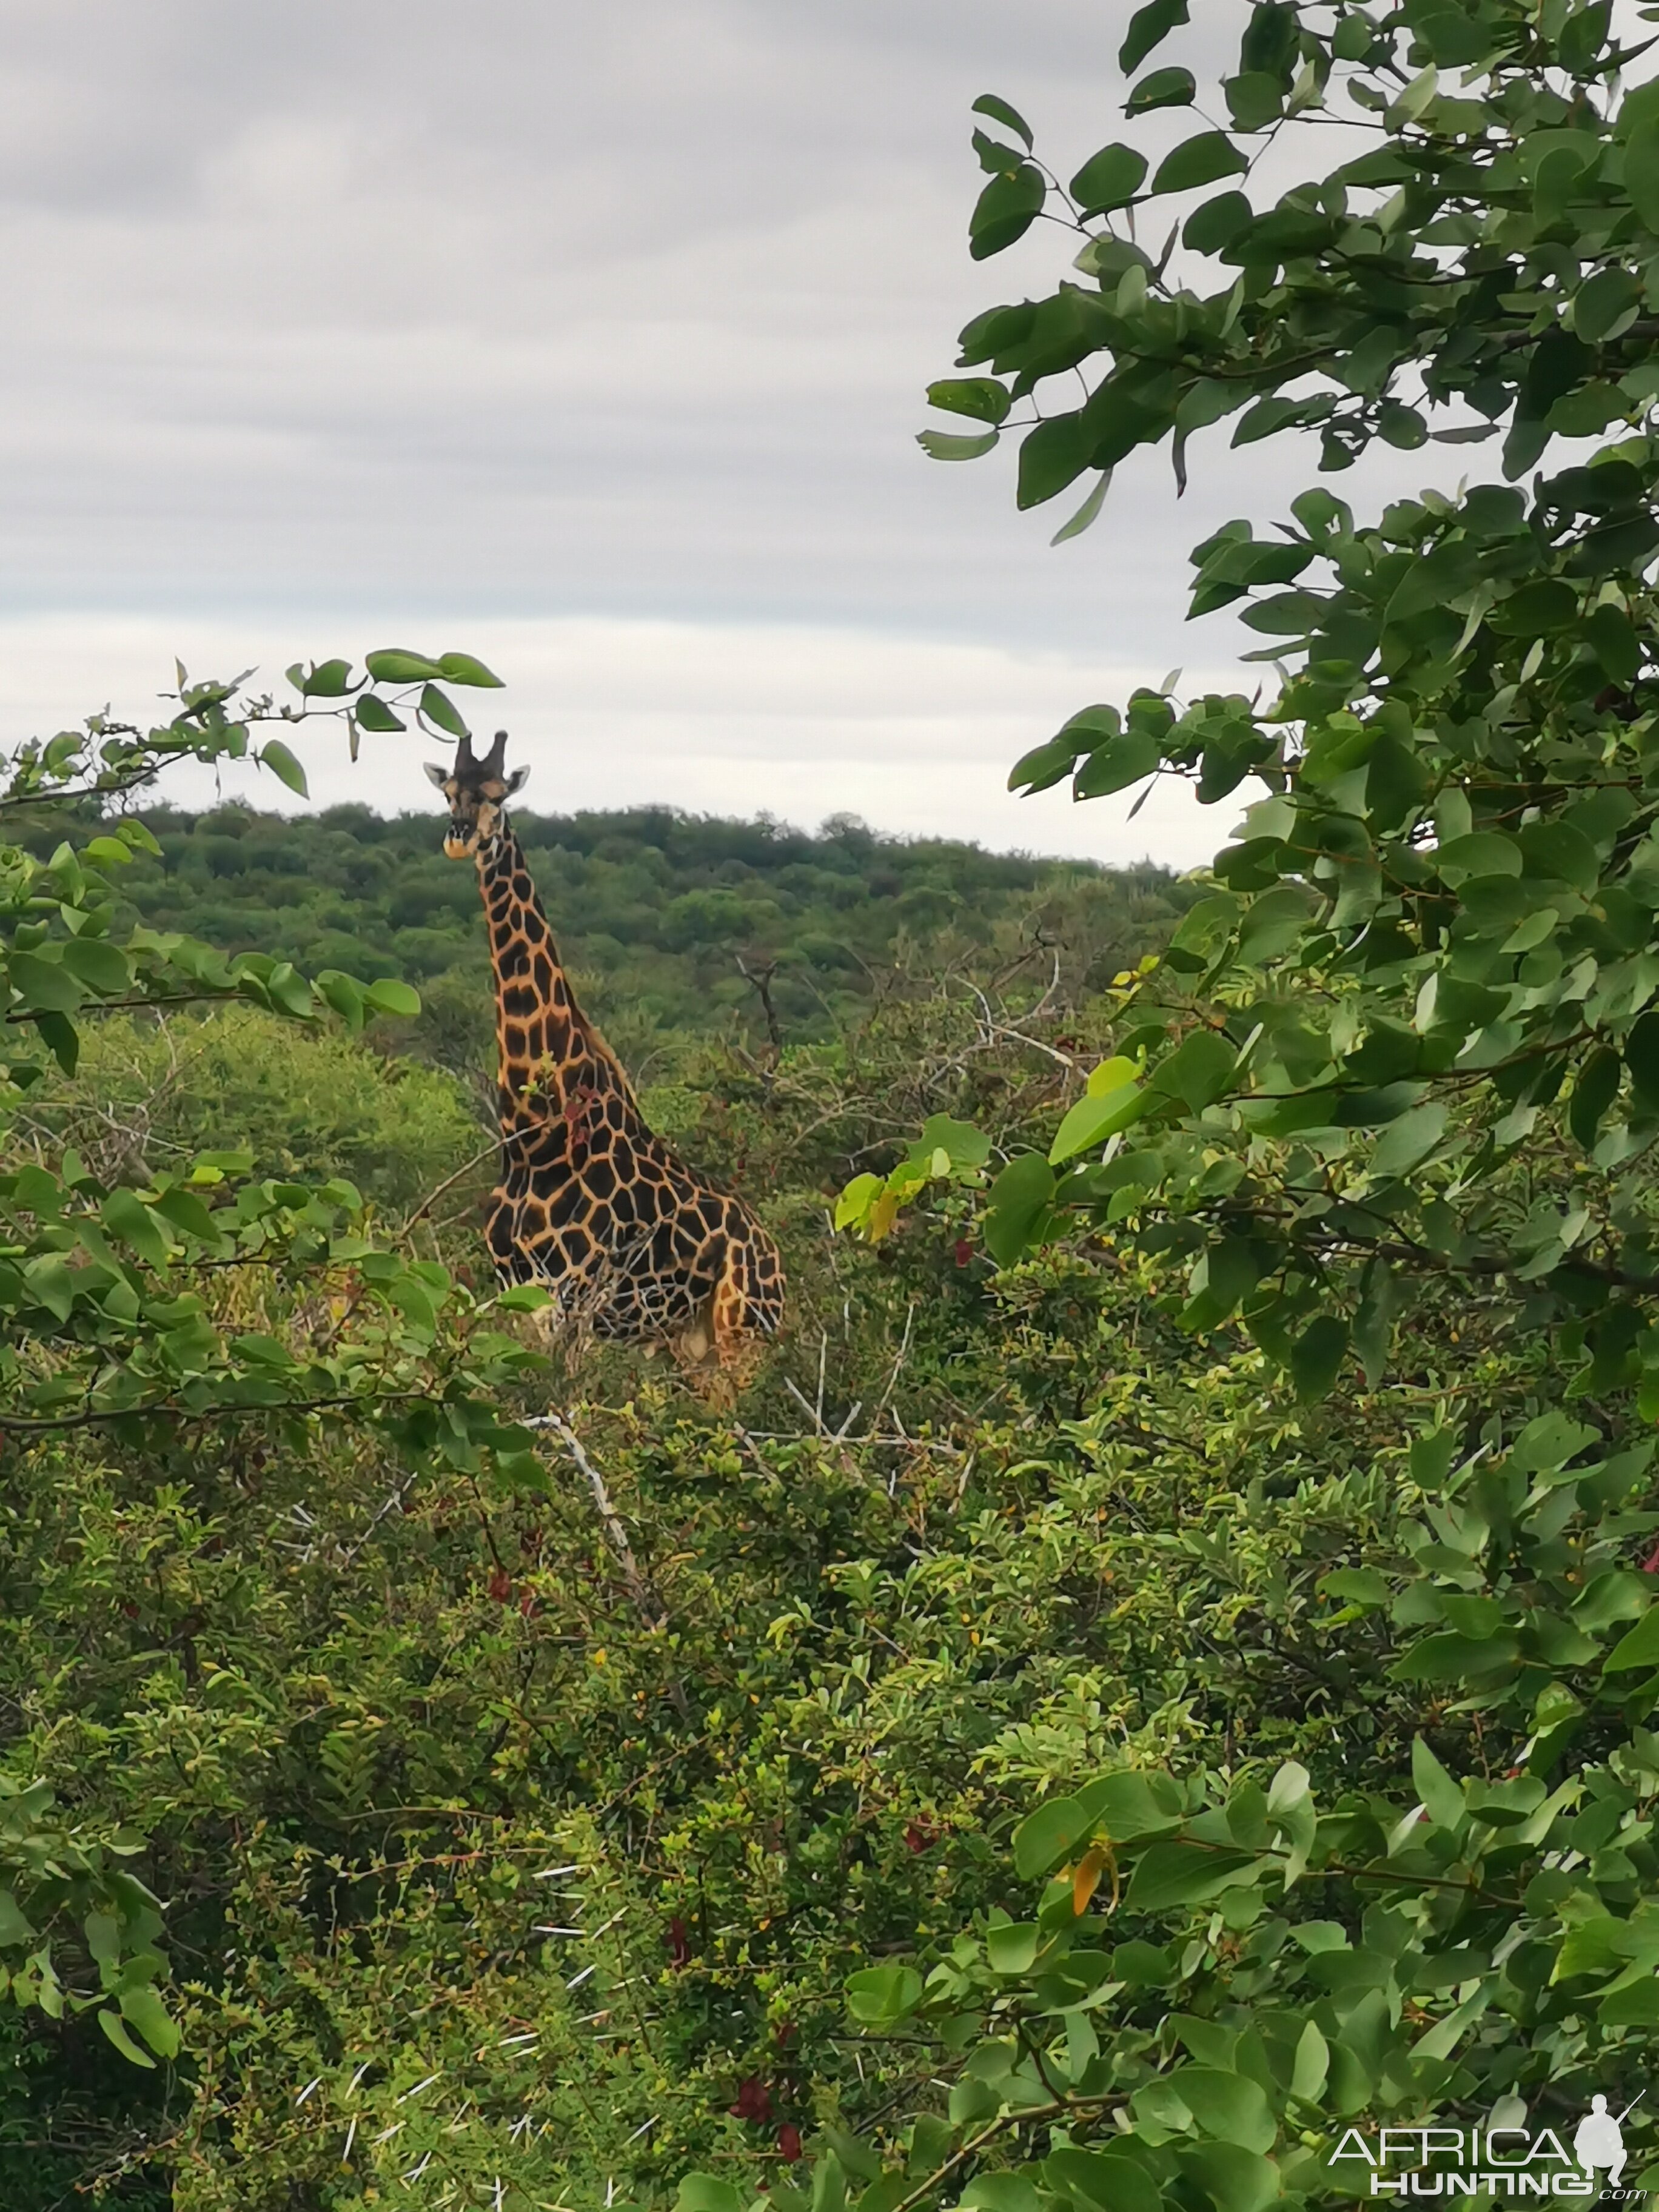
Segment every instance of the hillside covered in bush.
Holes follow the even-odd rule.
[[[1158,866],[1117,870],[989,852],[967,843],[878,836],[851,818],[830,823],[816,836],[774,822],[694,817],[664,808],[553,817],[515,810],[514,821],[563,953],[598,1018],[620,1048],[637,1056],[717,1029],[764,1042],[768,1018],[750,974],[765,978],[778,1024],[788,1039],[823,1038],[870,1004],[896,967],[921,966],[943,974],[964,958],[1016,959],[1042,942],[1062,944],[1074,975],[1102,982],[1158,944],[1194,894]],[[269,951],[301,968],[399,976],[420,988],[426,1005],[422,1036],[453,1061],[487,1048],[488,975],[475,871],[443,856],[440,813],[381,817],[356,805],[285,817],[233,805],[199,814],[165,809],[143,815],[161,851],[138,855],[120,884],[131,914],[157,929],[187,931],[228,952]],[[32,840],[44,858],[61,833],[43,825]]]

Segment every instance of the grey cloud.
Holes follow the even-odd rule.
[[[1123,15],[1088,0],[1029,0],[1023,8],[944,0],[641,0],[616,8],[293,0],[278,10],[232,10],[199,0],[73,0],[52,12],[3,0],[0,27],[0,227],[12,313],[0,378],[1,578],[13,608],[293,623],[293,651],[334,649],[366,623],[404,628],[422,617],[811,623],[1100,657],[1156,676],[1180,660],[1224,661],[1237,633],[1182,624],[1186,549],[1229,513],[1261,512],[1285,459],[1198,452],[1192,496],[1176,506],[1164,460],[1127,466],[1094,533],[1054,553],[1046,545],[1066,507],[1016,516],[1007,458],[960,470],[927,464],[914,447],[926,380],[949,368],[956,330],[979,307],[1053,280],[1054,248],[1040,235],[1003,261],[972,267],[964,228],[978,174],[966,146],[969,100],[992,87],[1017,101],[1068,161],[1121,128],[1113,52]],[[1194,35],[1206,47],[1235,35],[1242,0],[1208,0]]]

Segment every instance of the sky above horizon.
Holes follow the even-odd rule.
[[[967,467],[928,463],[915,445],[927,381],[951,369],[956,331],[980,307],[1051,284],[1065,258],[1041,237],[985,265],[968,260],[965,220],[981,179],[967,143],[969,101],[991,88],[1017,102],[1065,173],[1122,129],[1115,55],[1127,4],[849,0],[639,0],[610,9],[479,0],[465,11],[409,0],[395,16],[356,0],[228,13],[202,0],[71,0],[50,12],[0,0],[0,212],[11,291],[0,439],[5,514],[0,698],[9,739],[64,726],[100,707],[150,718],[178,655],[195,675],[406,645],[478,653],[507,683],[478,719],[507,726],[543,808],[658,802],[803,822],[850,810],[881,830],[971,836],[990,845],[1192,865],[1214,850],[1234,814],[1162,789],[1132,822],[1128,800],[1012,799],[1006,769],[1073,710],[1185,665],[1188,682],[1241,683],[1227,617],[1184,627],[1188,549],[1230,514],[1271,515],[1288,454],[1195,442],[1193,490],[1177,505],[1165,459],[1126,465],[1093,532],[1051,550],[1066,503],[1016,514],[1009,453]],[[429,806],[415,742],[383,739],[354,770],[327,733],[302,747],[317,799]],[[1211,0],[1209,21],[1231,33],[1239,0]]]

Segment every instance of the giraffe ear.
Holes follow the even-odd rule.
[[[530,773],[529,766],[526,765],[514,769],[507,779],[506,795],[512,796],[523,788],[527,782]]]
[[[447,780],[448,771],[440,764],[428,763],[423,763],[424,770],[429,781],[434,786],[441,789]]]

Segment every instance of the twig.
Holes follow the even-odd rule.
[[[438,1184],[404,1222],[399,1235],[406,1238],[441,1196],[492,1154],[521,1140],[532,1130],[527,1127],[500,1131],[486,1146]]]
[[[863,1401],[854,1401],[842,1425],[835,1433],[834,1441],[839,1444],[848,1441],[852,1425],[863,1408]]]
[[[916,1302],[913,1300],[909,1304],[900,1346],[880,1399],[872,1417],[872,1431],[879,1429],[883,1416],[890,1404],[900,1374],[907,1358],[911,1344]]]
[[[775,1055],[781,1055],[783,1048],[783,1038],[780,1022],[772,1000],[770,986],[779,963],[775,960],[751,970],[740,953],[733,957],[738,972],[756,990],[759,998],[769,1042]]]
[[[783,1377],[785,1387],[802,1409],[821,1437],[828,1435],[820,1413],[805,1395],[790,1376]]]
[[[523,1425],[532,1429],[550,1428],[563,1442],[588,1484],[606,1535],[619,1564],[630,1596],[649,1627],[659,1632],[667,1627],[667,1613],[637,1564],[623,1522],[610,1496],[603,1477],[586,1454],[578,1437],[562,1416],[551,1413],[527,1419]]]

